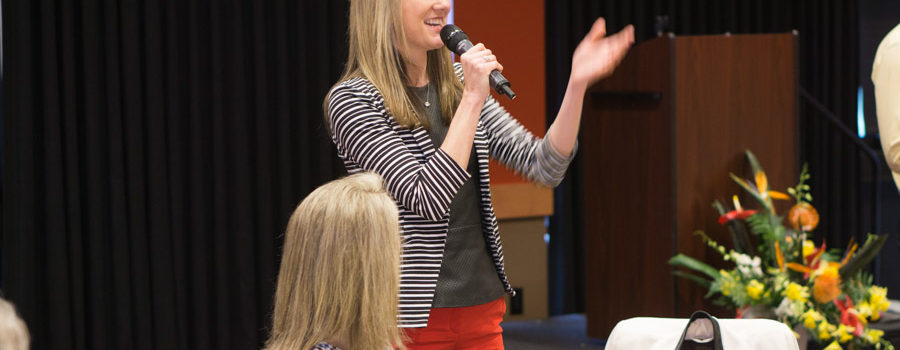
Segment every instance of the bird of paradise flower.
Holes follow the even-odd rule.
[[[880,337],[884,332],[867,327],[867,320],[878,320],[880,312],[888,308],[885,300],[886,289],[871,284],[871,276],[866,283],[860,272],[877,254],[888,236],[869,235],[861,247],[852,240],[840,259],[827,252],[825,242],[817,247],[806,236],[818,226],[819,215],[811,204],[808,167],[804,165],[797,185],[788,189],[788,194],[769,189],[768,178],[753,153],[747,150],[746,154],[753,171],[753,179],[744,179],[730,173],[730,178],[760,204],[760,209],[745,209],[736,195],[732,197],[734,209],[729,210],[718,200],[713,205],[720,212],[719,223],[726,225],[731,233],[734,247],[730,252],[701,231],[697,231],[706,244],[722,255],[724,260],[736,262],[736,268],[730,271],[718,270],[699,260],[680,254],[670,259],[670,264],[699,272],[701,276],[676,270],[675,274],[698,283],[709,289],[708,297],[721,293],[719,299],[736,307],[739,316],[749,303],[766,305],[786,312],[797,309],[799,314],[782,320],[787,323],[803,325],[816,335],[818,341],[836,340],[827,346],[831,349],[839,349],[841,344],[876,344],[892,350],[894,346]],[[788,212],[786,218],[777,215],[772,200],[789,200],[793,196],[797,202]],[[763,268],[758,270],[747,269],[746,263],[752,256],[755,261],[762,256]],[[744,223],[749,226],[758,244],[754,247]],[[811,289],[813,298],[809,299],[807,289]],[[786,220],[790,227],[781,224]]]

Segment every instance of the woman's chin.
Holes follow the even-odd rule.
[[[430,46],[429,50],[434,50],[443,48],[444,46],[443,42],[438,38],[437,42],[432,42]]]

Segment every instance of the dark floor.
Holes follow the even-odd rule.
[[[584,314],[571,314],[567,315],[557,316],[542,320],[506,322],[502,323],[504,343],[505,348],[511,350],[539,350],[562,349],[604,349],[605,340],[589,338],[586,335],[586,320]]]

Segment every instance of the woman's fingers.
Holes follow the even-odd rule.
[[[594,24],[592,29],[576,49],[573,55],[572,78],[576,81],[590,85],[598,80],[610,75],[621,61],[634,41],[634,27],[629,25],[618,32],[609,36],[605,36],[605,21],[600,17]]]
[[[502,71],[503,67],[499,62],[496,57],[496,56],[492,54],[481,56],[481,60],[483,61],[482,66],[485,71],[489,73],[494,70]]]
[[[617,62],[622,60],[630,47],[634,42],[634,27],[631,25],[629,25],[621,31],[616,34],[619,48],[617,54]]]
[[[604,17],[599,17],[594,23],[589,33],[586,37],[586,39],[591,40],[597,40],[604,37],[606,34],[606,25]]]
[[[633,25],[628,25],[619,32],[614,35],[615,36],[626,45],[631,45],[634,41],[634,29]]]
[[[503,67],[498,61],[497,57],[493,54],[491,50],[486,48],[484,44],[478,43],[460,57],[463,67],[466,90],[476,94],[480,98],[488,97],[489,91],[489,76],[491,71],[495,70],[502,71]]]
[[[478,57],[484,53],[485,49],[484,44],[478,43],[461,55],[460,54],[460,59],[464,64],[468,60],[474,57]]]

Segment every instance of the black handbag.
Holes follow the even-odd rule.
[[[692,314],[678,343],[676,350],[723,350],[722,339],[719,325],[716,319],[706,312],[702,311],[696,311]]]

